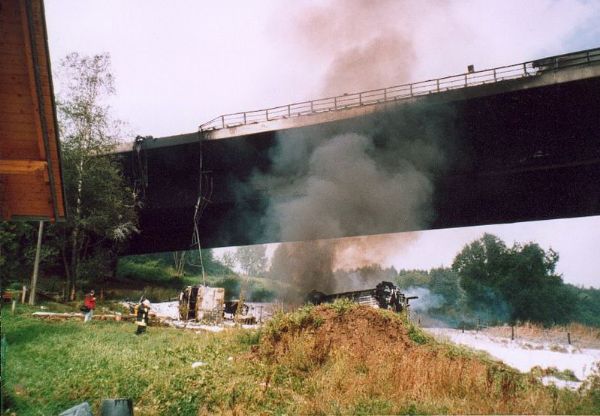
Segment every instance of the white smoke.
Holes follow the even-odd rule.
[[[418,296],[418,299],[411,300],[410,305],[412,311],[417,312],[425,313],[431,309],[440,308],[444,303],[444,297],[438,294],[432,293],[429,289],[422,287],[410,287],[403,290],[406,296]]]

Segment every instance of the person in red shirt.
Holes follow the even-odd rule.
[[[86,295],[84,301],[84,305],[87,309],[87,313],[86,311],[84,317],[84,322],[87,322],[92,320],[93,314],[96,304],[96,300],[94,292],[94,290],[92,290],[87,294]]]

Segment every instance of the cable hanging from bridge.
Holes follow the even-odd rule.
[[[133,191],[136,199],[142,204],[145,202],[146,192],[148,185],[147,162],[147,155],[144,148],[144,141],[152,139],[152,136],[142,136],[138,135],[135,139],[132,154],[132,162],[131,169],[133,180]]]
[[[202,284],[206,287],[206,278],[204,265],[203,261],[201,243],[198,222],[201,217],[203,212],[210,202],[213,190],[213,183],[212,178],[208,177],[203,170],[203,153],[202,148],[203,136],[199,132],[199,166],[198,189],[198,197],[194,208],[193,227],[192,246],[196,246],[197,248],[200,259],[200,266],[203,280]],[[207,187],[207,197],[204,198],[203,191]],[[206,179],[206,186],[203,187],[203,183]]]

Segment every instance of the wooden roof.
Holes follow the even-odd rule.
[[[0,0],[0,215],[3,220],[33,219],[54,221],[64,219],[65,211],[58,135],[44,12],[43,0]]]

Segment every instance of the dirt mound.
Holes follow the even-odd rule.
[[[293,402],[298,407],[294,413],[304,414],[359,413],[373,414],[408,413],[456,413],[477,414],[560,413],[561,409],[549,390],[531,375],[523,374],[485,356],[459,347],[437,342],[409,323],[401,315],[348,303],[337,302],[333,304],[301,309],[291,314],[276,315],[265,327],[253,357],[259,361],[265,380],[261,385],[263,395],[271,394]]]
[[[362,360],[375,352],[384,350],[404,351],[412,348],[416,345],[410,336],[410,330],[404,322],[401,317],[390,312],[382,312],[366,306],[354,306],[340,310],[330,306],[322,305],[305,312],[301,311],[273,324],[262,339],[258,352],[260,356],[276,361],[288,358],[291,353],[303,353],[315,362],[322,362],[335,351],[341,351],[351,354],[354,358]]]

